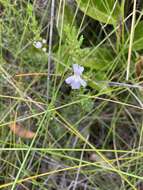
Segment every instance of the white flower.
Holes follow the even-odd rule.
[[[47,49],[45,47],[41,49],[43,50],[41,51],[46,52]]]
[[[46,44],[46,39],[42,39],[42,43],[45,44]]]
[[[39,41],[34,41],[33,45],[38,49],[42,48],[42,43]]]
[[[85,81],[81,78],[82,72],[84,71],[84,67],[80,66],[77,64],[73,64],[73,67],[74,75],[71,76],[66,79],[65,82],[70,85],[72,89],[78,89],[82,86],[81,85],[84,87],[87,85]]]

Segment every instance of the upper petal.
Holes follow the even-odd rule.
[[[81,75],[84,70],[84,67],[81,66],[77,64],[73,64],[73,68],[74,74],[79,75]]]

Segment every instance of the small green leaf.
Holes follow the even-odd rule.
[[[98,21],[109,24],[116,25],[118,18],[119,20],[120,12],[120,7],[118,1],[112,0],[76,0],[77,3],[80,9],[87,15]]]

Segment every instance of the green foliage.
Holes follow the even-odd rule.
[[[134,35],[132,49],[134,51],[142,50],[143,48],[143,21],[141,21],[137,23],[136,24],[134,27]],[[129,42],[130,32],[129,33],[125,33],[125,38],[128,43],[125,43],[124,48],[124,53],[127,53],[128,51],[129,46]]]
[[[101,46],[103,47],[93,48],[87,48],[81,49],[80,55],[81,55],[79,60],[78,61],[79,63],[85,67],[91,68],[93,70],[99,70],[99,69],[103,71],[104,70],[106,70],[111,63],[113,59],[112,51],[110,50],[110,46],[109,48],[105,46]]]
[[[117,42],[116,34],[119,31],[113,31],[113,26],[106,25],[103,30],[102,24],[95,28],[96,20],[103,23],[115,25],[120,14],[120,9],[118,1],[110,0],[93,0],[89,1],[85,0],[77,1],[84,13],[95,19],[91,19],[85,16],[80,19],[84,22],[75,24],[74,18],[78,20],[76,13],[68,6],[67,1],[60,1],[61,7],[56,7],[58,3],[55,6],[55,10],[58,9],[59,21],[55,19],[58,24],[59,35],[53,29],[53,39],[56,41],[56,46],[51,53],[52,61],[48,71],[48,58],[49,54],[33,46],[33,41],[40,41],[44,38],[48,40],[48,32],[46,27],[50,25],[48,15],[50,15],[48,4],[44,14],[40,8],[46,1],[28,1],[24,0],[20,1],[0,0],[3,4],[5,8],[4,14],[1,18],[1,45],[0,82],[1,86],[0,101],[1,134],[0,132],[1,159],[0,161],[1,167],[0,173],[1,183],[0,188],[4,187],[8,189],[18,189],[24,187],[28,189],[52,190],[53,189],[68,189],[70,184],[71,189],[83,189],[85,185],[89,189],[107,190],[114,189],[118,190],[125,189],[138,189],[142,178],[142,118],[141,105],[138,103],[142,102],[142,93],[140,88],[132,88],[112,86],[109,87],[109,82],[120,82],[124,84],[126,68],[128,44],[125,49],[116,48],[121,39]],[[71,89],[64,81],[66,77],[70,76],[74,62],[85,67],[82,77],[87,83],[87,87],[76,90]],[[134,77],[134,64],[135,57],[142,48],[143,40],[143,22],[141,21],[135,26],[135,32],[132,50],[137,51],[136,55],[131,57],[130,86],[136,81]],[[25,127],[36,133],[36,138],[29,140],[13,135],[8,126],[12,123],[19,124]],[[38,2],[39,10],[41,17],[37,16],[35,8]],[[123,32],[124,28],[119,35],[125,33],[125,40],[129,41],[128,34]],[[32,177],[30,183],[27,181],[26,176]],[[126,22],[127,31],[131,29]],[[47,76],[47,71],[51,72],[49,78]],[[87,28],[92,31],[88,35]],[[94,41],[90,34],[95,35]],[[131,23],[131,16],[128,21]],[[55,40],[59,36],[60,40]],[[46,43],[44,47],[49,46]],[[85,8],[90,5],[87,10]]]
[[[139,50],[143,49],[143,21],[140,21],[137,25],[135,29],[134,37],[133,48],[135,50]]]
[[[109,24],[116,25],[120,15],[120,7],[118,1],[110,0],[80,0],[76,0],[77,3],[81,10],[87,15],[93,18],[94,19],[104,23]]]
[[[94,101],[93,103],[92,99],[84,99],[82,100],[81,101],[81,105],[83,110],[88,113],[89,112],[93,109],[94,105]],[[90,95],[90,94],[89,93],[89,95]]]
[[[72,26],[70,27],[75,26],[76,22],[75,18],[74,17],[74,13],[73,11],[67,2],[65,2],[65,5],[64,10],[61,8],[58,13],[57,17],[58,17],[57,27],[59,34],[65,35],[64,34],[63,28],[64,28],[68,25]],[[63,14],[63,10],[64,12],[64,17]]]
[[[28,24],[30,32],[31,30],[37,38],[40,38],[40,28],[38,23],[36,19],[36,17],[34,13],[34,8],[32,4],[28,3],[27,8],[26,12],[27,10],[27,15],[28,19],[30,22]]]
[[[26,68],[31,70],[39,72],[37,71],[39,71],[39,67],[42,65],[43,68],[47,63],[47,54],[40,49],[36,49],[31,43],[31,46],[26,50],[22,56],[23,59],[25,64]],[[34,56],[31,55],[35,54],[34,55]]]
[[[77,29],[74,27],[69,26],[71,25],[65,25],[64,30],[64,37],[62,39],[62,44],[59,48],[58,50],[55,54],[55,58],[60,61],[59,62],[59,63],[63,63],[59,65],[59,73],[62,73],[64,69],[76,62],[77,62],[78,59],[81,53],[81,48],[80,48],[82,44],[83,40],[83,36],[81,36],[78,40]]]
[[[63,40],[63,42],[60,48],[60,50],[62,53],[57,52],[55,55],[56,59],[60,59],[60,62],[61,64],[59,68],[59,73],[62,73],[64,69],[70,66],[71,67],[73,63],[77,63],[91,70],[93,70],[95,71],[100,69],[101,72],[100,73],[104,79],[103,75],[105,75],[105,72],[113,60],[113,56],[110,47],[108,49],[104,44],[102,47],[94,48],[81,48],[83,41],[83,36],[78,37],[77,29],[74,27],[71,28],[69,25],[66,25],[64,29],[65,36],[66,36]]]

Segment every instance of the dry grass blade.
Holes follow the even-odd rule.
[[[20,137],[30,139],[34,137],[35,135],[35,133],[31,131],[26,129],[22,126],[18,124],[12,123],[14,124],[9,125],[9,127],[13,133]]]

